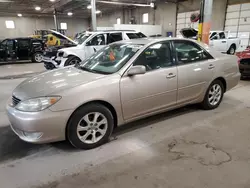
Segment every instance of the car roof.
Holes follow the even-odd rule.
[[[142,44],[144,45],[152,43],[164,41],[175,40],[184,40],[189,41],[196,42],[196,41],[189,39],[183,38],[167,37],[157,37],[155,38],[144,38],[134,39],[122,41],[116,42],[117,43],[135,44]]]
[[[100,30],[96,31],[87,31],[84,33],[94,34],[103,33],[118,32],[125,32],[138,33],[137,31],[133,30]]]
[[[5,40],[9,39],[10,40],[16,40],[27,39],[40,40],[42,39],[40,39],[29,37],[18,37],[16,38],[6,38]]]

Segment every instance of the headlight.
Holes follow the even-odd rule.
[[[42,97],[30,99],[23,101],[20,102],[15,108],[18,110],[28,112],[36,112],[41,111],[53,105],[61,99],[61,97],[57,97],[59,96],[55,97]]]

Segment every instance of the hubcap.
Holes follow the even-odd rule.
[[[41,62],[42,60],[42,55],[40,54],[36,54],[35,57],[36,62]]]
[[[218,104],[221,98],[222,94],[222,89],[220,85],[219,84],[215,84],[210,88],[209,93],[208,99],[211,106],[212,105],[214,106]]]
[[[230,50],[230,54],[233,55],[235,51],[234,48],[231,48]]]
[[[104,136],[106,132],[108,127],[108,123],[107,119],[102,113],[96,112],[92,112],[87,114],[79,121],[77,128],[77,134],[79,139],[84,143],[88,144],[92,144],[96,143],[101,140]]]

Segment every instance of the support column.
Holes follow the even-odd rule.
[[[209,44],[209,38],[211,26],[211,20],[212,14],[213,0],[202,0],[201,3],[200,16],[200,20],[198,34],[198,40],[203,42],[207,44]]]
[[[58,31],[58,27],[57,16],[57,12],[55,8],[54,12],[54,16],[53,14],[54,18],[54,22],[56,31]]]
[[[96,0],[91,0],[91,8],[92,6],[91,10],[92,24],[92,30],[95,31],[96,31],[97,27],[96,20]]]

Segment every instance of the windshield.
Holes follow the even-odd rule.
[[[116,72],[126,64],[135,54],[143,45],[137,44],[121,43],[117,43],[119,44],[112,44],[106,47],[105,47],[93,55],[89,58],[78,65],[75,65],[79,68],[86,71],[99,73],[102,74],[111,74]]]
[[[92,34],[88,34],[82,33],[84,34],[80,34],[75,38],[75,42],[77,42],[77,44],[82,44],[85,40],[86,42],[86,38],[87,40],[91,35]]]

